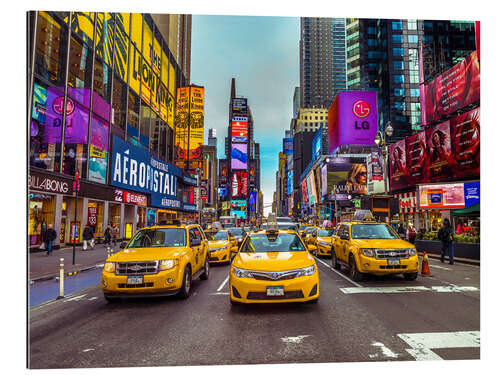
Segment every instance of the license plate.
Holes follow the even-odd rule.
[[[143,284],[143,276],[128,276],[127,280],[127,284],[130,285],[134,285]]]
[[[388,259],[388,265],[400,265],[400,260],[398,259]]]
[[[267,287],[267,296],[283,296],[284,294],[284,287],[282,286],[269,286],[271,287]]]

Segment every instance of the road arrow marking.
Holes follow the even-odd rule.
[[[382,343],[376,342],[374,342],[370,345],[377,347],[378,347],[382,350],[382,354],[386,357],[391,358],[397,358],[398,356],[399,355],[393,352]],[[370,355],[371,358],[378,357],[378,355]]]
[[[280,339],[285,343],[293,343],[297,344],[302,342],[304,338],[311,336],[309,335],[299,335],[301,336],[291,337],[284,337]]]
[[[228,275],[221,285],[219,287],[217,290],[217,292],[220,292],[224,286],[228,281],[229,277],[229,275]]]
[[[82,295],[73,297],[69,299],[67,299],[63,302],[76,301],[81,300],[82,298],[86,296],[86,294],[84,294]]]

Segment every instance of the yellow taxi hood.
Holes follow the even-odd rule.
[[[317,237],[317,239],[318,241],[329,242],[331,241],[331,237]]]
[[[240,252],[234,259],[232,264],[236,267],[249,270],[270,271],[283,271],[307,267],[314,264],[314,260],[308,251],[299,251],[295,252],[268,252],[248,253]]]
[[[185,247],[155,247],[153,248],[131,248],[125,249],[111,256],[107,261],[122,262],[145,261],[159,260],[166,259],[172,259],[180,255],[180,251]]]
[[[409,242],[399,239],[353,239],[352,242],[354,245],[360,248],[369,248],[390,249],[408,249],[416,247]]]
[[[221,247],[230,245],[228,240],[221,240],[219,241],[209,241],[209,243],[208,243],[210,248],[217,247]]]

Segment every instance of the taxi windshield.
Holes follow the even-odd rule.
[[[226,231],[223,231],[215,233],[213,232],[205,232],[206,236],[209,241],[221,241],[228,240],[228,235]]]
[[[242,228],[235,228],[237,227],[228,229],[232,236],[242,236],[246,233],[245,232]]]
[[[261,234],[249,235],[241,249],[240,252],[252,253],[269,252],[285,252],[306,251],[304,246],[296,234],[286,233],[281,233],[277,234]]]
[[[127,248],[156,247],[182,247],[186,246],[186,238],[185,229],[179,228],[160,228],[158,229],[144,229],[138,232],[133,238]]]
[[[351,226],[351,233],[353,239],[397,239],[399,238],[395,232],[388,225],[382,224],[355,224]]]
[[[334,230],[332,229],[320,229],[318,233],[318,237],[329,237],[333,235],[334,234]]]

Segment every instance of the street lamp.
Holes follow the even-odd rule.
[[[383,176],[384,174],[384,191],[387,196],[388,192],[388,188],[387,184],[388,178],[388,162],[387,158],[388,154],[388,146],[386,140],[386,135],[390,137],[393,135],[394,130],[391,125],[391,121],[388,121],[385,128],[384,132],[378,131],[374,141],[376,145],[382,148],[382,154],[384,161]]]

